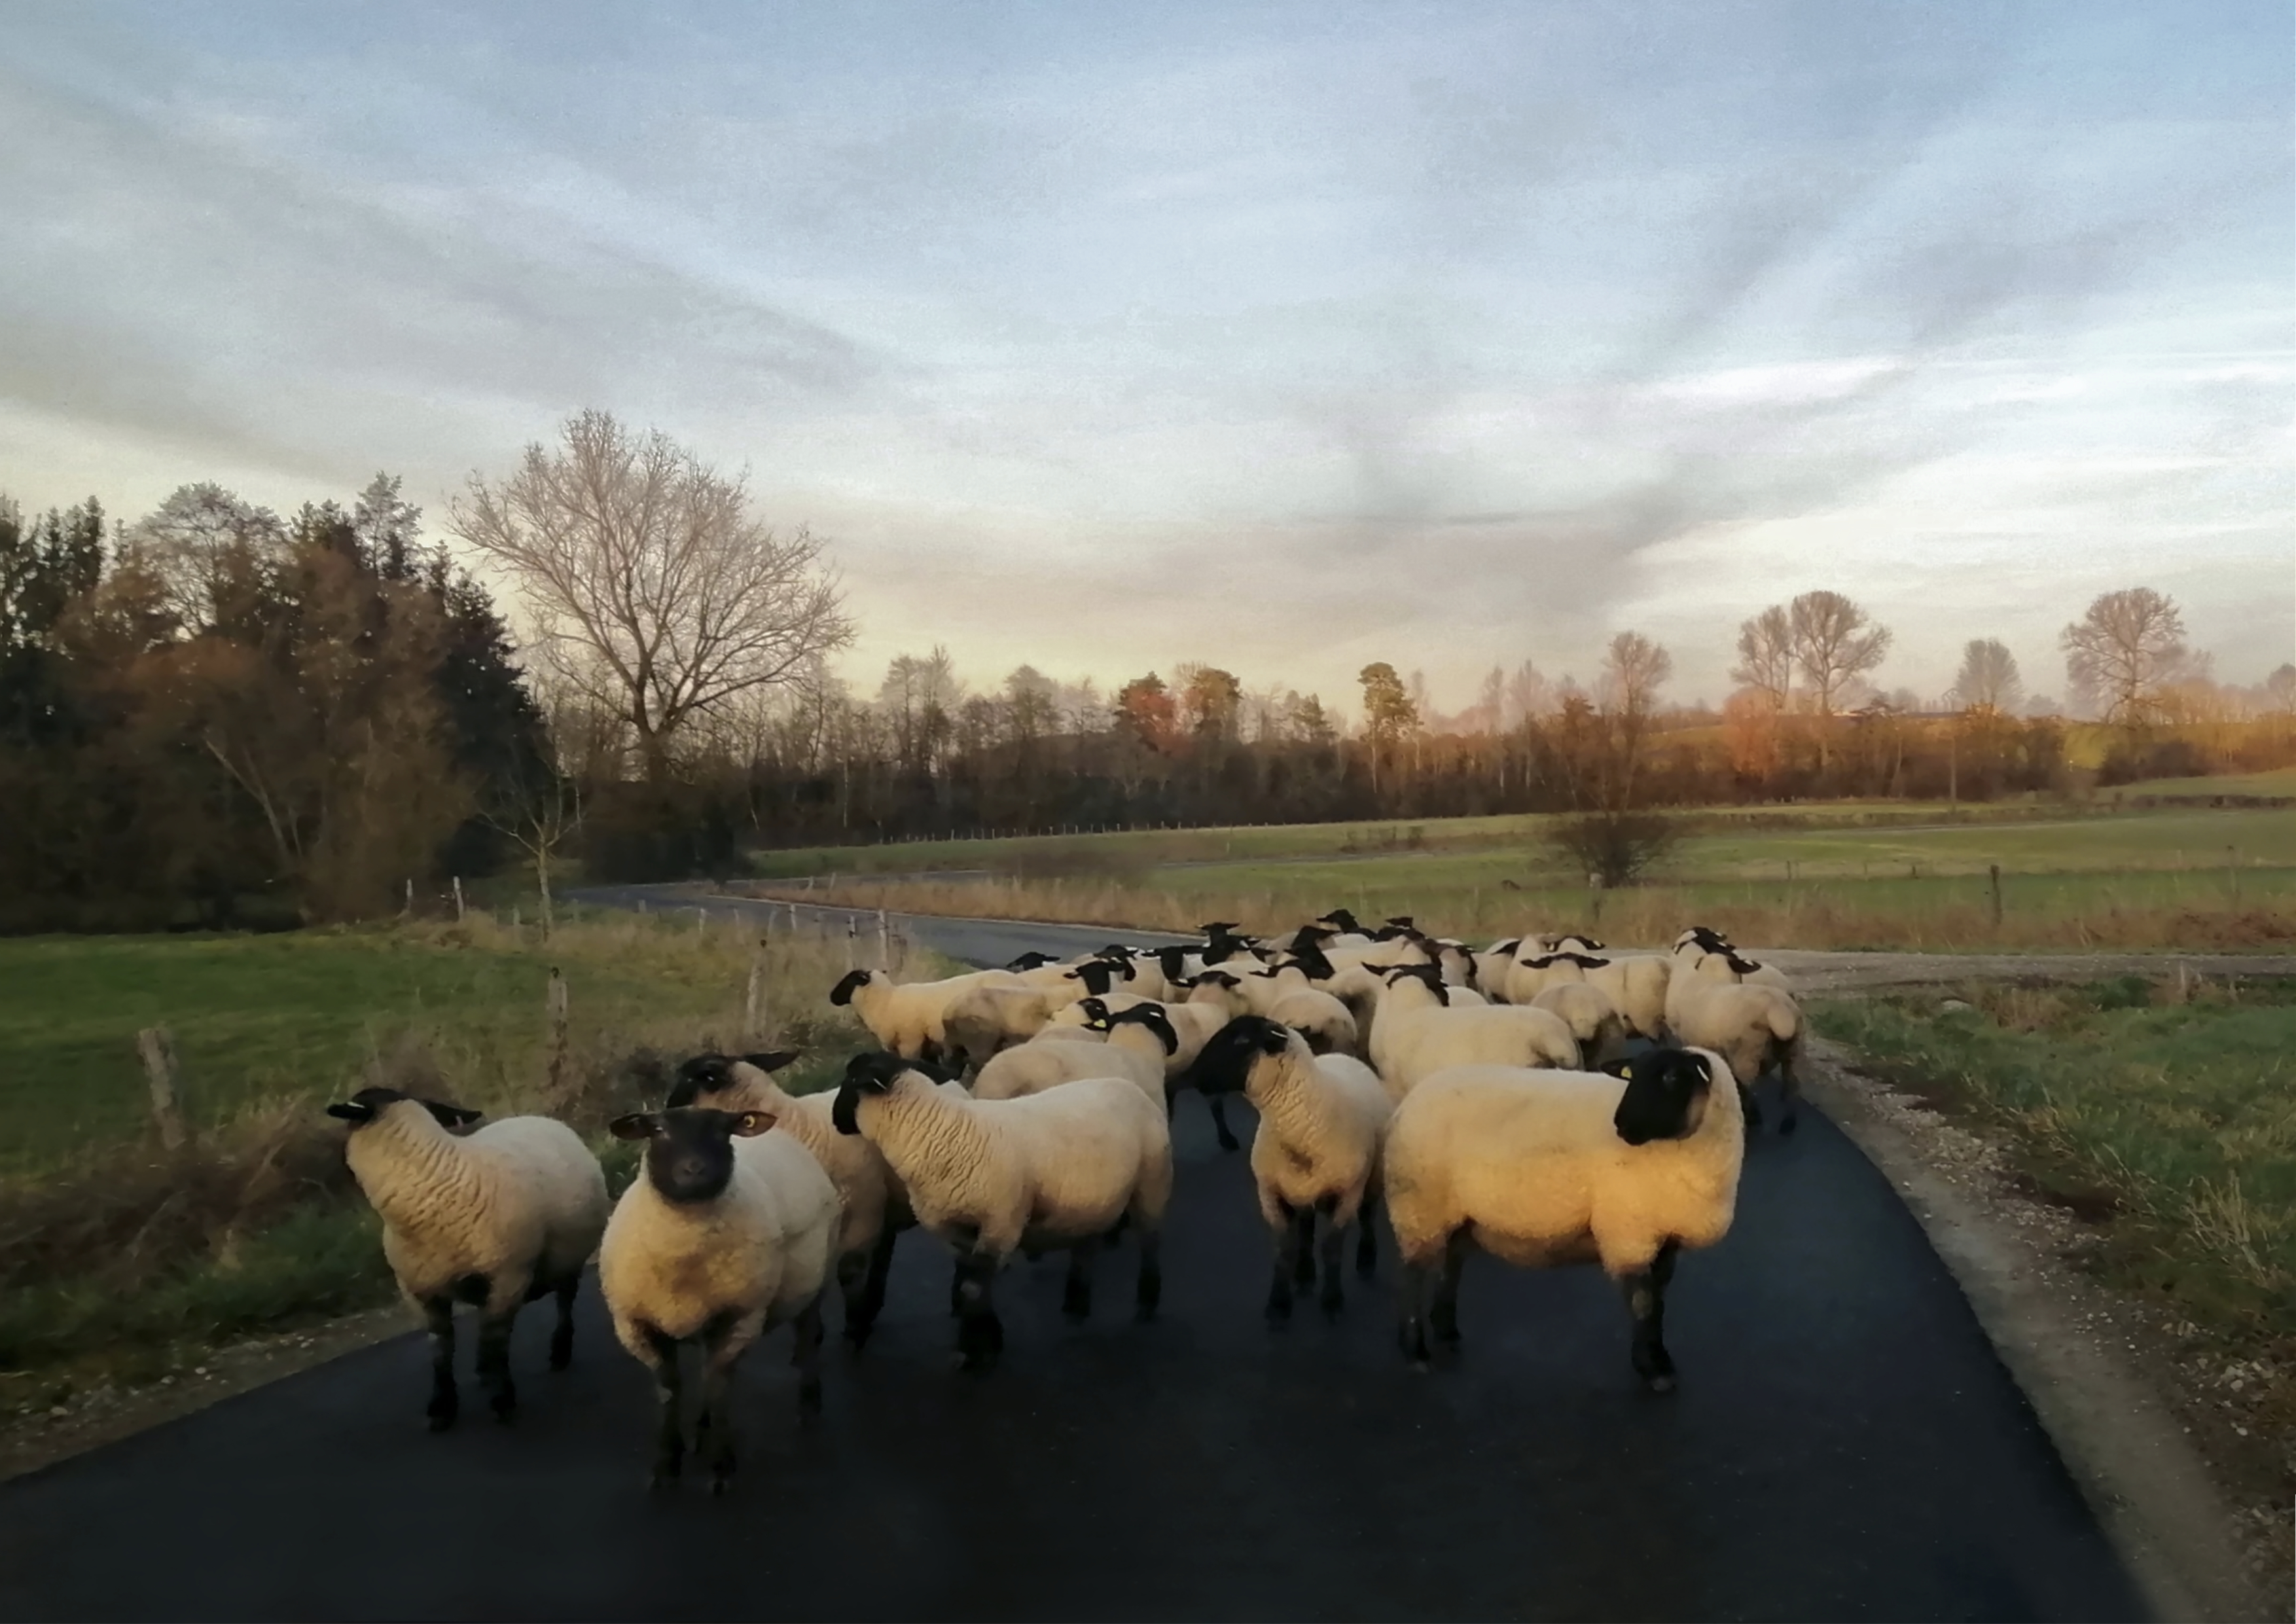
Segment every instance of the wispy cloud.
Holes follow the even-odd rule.
[[[1890,680],[1937,688],[1960,637],[2013,632],[2040,667],[2054,627],[2122,574],[2176,583],[2231,673],[2285,658],[2296,638],[2287,426],[2296,398],[2291,83],[2284,4],[2079,7],[1654,0],[1467,7],[841,8],[832,13],[702,4],[666,10],[80,6],[16,17],[1,76],[0,484],[35,502],[71,499],[85,477],[131,508],[225,468],[280,501],[398,467],[430,504],[581,405],[603,404],[750,468],[777,512],[838,535],[865,629],[857,664],[939,639],[983,671],[1020,660],[1108,676],[1190,657],[1340,693],[1366,658],[1417,663],[1455,693],[1491,660],[1584,665],[1610,628],[1637,623],[1674,642],[1684,688],[1718,692],[1735,615],[1814,584],[1870,597],[1900,622]]]

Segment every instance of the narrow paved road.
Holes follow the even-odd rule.
[[[984,1379],[950,1370],[946,1259],[930,1241],[904,1240],[879,1337],[864,1357],[831,1359],[826,1416],[801,1429],[779,1339],[743,1372],[746,1478],[730,1499],[641,1493],[650,1391],[591,1309],[575,1371],[544,1374],[538,1318],[518,1338],[524,1412],[514,1430],[474,1421],[436,1439],[422,1430],[425,1352],[414,1336],[398,1339],[0,1488],[0,1612],[12,1618],[1192,1618],[2114,1619],[2141,1616],[2143,1604],[1953,1282],[1878,1173],[1821,1117],[1751,1147],[1736,1227],[1723,1246],[1684,1261],[1669,1322],[1683,1390],[1654,1399],[1632,1381],[1616,1295],[1595,1272],[1519,1273],[1475,1259],[1463,1287],[1464,1356],[1426,1378],[1410,1376],[1392,1347],[1391,1257],[1337,1325],[1311,1311],[1282,1333],[1259,1320],[1267,1259],[1242,1154],[1220,1155],[1198,1103],[1183,1100],[1164,1317],[1144,1328],[1123,1310],[1128,1251],[1102,1260],[1102,1312],[1082,1330],[1059,1318],[1059,1262],[1017,1265],[999,1292],[1010,1335],[1004,1366]],[[918,921],[919,939],[952,956],[992,960],[1110,933]]]

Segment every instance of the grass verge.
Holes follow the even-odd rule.
[[[2070,1210],[2096,1240],[2085,1259],[2107,1283],[2161,1309],[2212,1352],[2218,1387],[2211,1394],[2243,1438],[2284,1440],[2296,1434],[2296,981],[2182,984],[2128,978],[2088,987],[2036,988],[1998,983],[1971,984],[1948,1010],[1937,992],[1816,1005],[1818,1029],[1857,1050],[1862,1068],[2004,1145],[2032,1195]],[[2296,1488],[2296,1463],[2284,1448],[2257,1451],[2278,1480],[2268,1487],[2283,1505]]]
[[[537,1111],[569,1120],[599,1149],[618,1190],[636,1157],[602,1132],[607,1120],[651,1098],[645,1056],[755,1040],[812,1051],[787,1079],[800,1092],[828,1081],[861,1033],[822,997],[845,966],[818,944],[776,938],[761,952],[750,935],[613,914],[566,923],[548,943],[475,915],[467,923],[257,938],[55,939],[0,942],[0,969],[38,989],[0,1019],[0,1138],[13,1138],[0,1178],[0,1410],[46,1407],[79,1388],[152,1378],[198,1349],[388,1302],[393,1289],[380,1253],[379,1226],[342,1166],[341,1129],[318,1109],[372,1078],[499,1115]],[[176,1029],[195,1132],[179,1150],[162,1149],[141,1109],[135,1031],[158,1020]],[[554,1039],[544,997],[554,967],[570,991],[563,1043]],[[747,1033],[747,987],[754,965],[763,976],[763,1031]]]

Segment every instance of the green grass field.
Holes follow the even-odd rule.
[[[1823,1004],[1816,1010],[1818,1029],[1857,1048],[1866,1068],[2003,1139],[2037,1190],[2095,1225],[2104,1243],[2098,1265],[2113,1283],[2166,1305],[2218,1341],[2226,1356],[2255,1360],[2267,1390],[2259,1412],[2269,1436],[2286,1436],[2296,1420],[2296,981],[2199,986],[2192,1000],[2179,1003],[2177,987],[2131,979],[2088,988],[2031,988],[1986,982],[1959,991],[1972,1009],[1942,1013],[1939,992]]]
[[[2296,797],[2296,766],[2242,775],[2144,781],[2095,791],[2095,799],[2108,802],[2120,797],[2161,796],[2189,797],[2230,796]]]
[[[1474,939],[1558,925],[1596,927],[1620,942],[1660,942],[1694,918],[1763,946],[1973,949],[2002,947],[2267,948],[2296,943],[2296,817],[2283,810],[2202,810],[1948,821],[1889,816],[1854,824],[1839,808],[1825,820],[1685,817],[1693,830],[1643,885],[1597,894],[1537,838],[1540,819],[1478,819],[1426,825],[1421,846],[1381,849],[1386,824],[1195,832],[1103,836],[987,842],[986,875],[886,885],[858,866],[836,885],[844,898],[914,911],[1046,918],[1184,931],[1213,915],[1276,930],[1342,903],[1367,918],[1409,914],[1429,928]],[[891,874],[914,865],[895,861],[928,847],[865,848]],[[2002,869],[2000,927],[1992,923],[1992,866]],[[776,895],[800,895],[785,879],[766,882]]]

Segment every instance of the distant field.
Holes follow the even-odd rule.
[[[979,843],[971,868],[992,867],[993,878],[874,884],[857,862],[836,894],[867,906],[1185,930],[1214,915],[1276,929],[1341,904],[1369,918],[1409,914],[1428,927],[1474,938],[1560,925],[1595,927],[1619,941],[1660,941],[1693,918],[1767,946],[1945,949],[2005,947],[2268,947],[2296,940],[2296,817],[2277,809],[1944,820],[1933,807],[1928,819],[1899,815],[1849,824],[1864,809],[1831,808],[1831,827],[1806,819],[1705,818],[1647,884],[1595,894],[1537,841],[1538,819],[1485,819],[1428,824],[1423,849],[1380,850],[1365,839],[1386,825],[1336,825],[1191,833],[1193,847],[1176,846],[1177,835],[1088,836]],[[2001,867],[2002,923],[1993,926],[1990,867]],[[868,848],[870,859],[892,860],[920,847]],[[1159,857],[1150,842],[1160,841],[1198,855]],[[796,896],[785,880],[767,889]]]
[[[2224,796],[2296,797],[2296,767],[2243,775],[2143,781],[2095,791],[2096,800],[2108,803],[2117,798],[2147,796],[2200,797]]]
[[[1520,849],[1532,844],[1554,818],[1538,814],[1461,818],[1359,820],[1338,823],[1092,832],[762,850],[750,854],[753,873],[769,878],[988,869],[1016,874],[1185,863],[1367,856],[1399,852]],[[1982,826],[2032,819],[2058,820],[2080,815],[2060,807],[2024,800],[1956,808],[1942,802],[1851,801],[1792,807],[1771,806],[1702,809],[1669,815],[1717,831],[1858,828],[1952,824]]]

